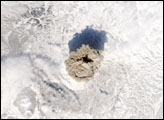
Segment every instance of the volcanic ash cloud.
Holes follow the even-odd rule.
[[[83,46],[75,51],[73,51],[70,53],[70,57],[65,61],[66,67],[67,70],[69,75],[76,79],[78,81],[86,81],[91,79],[92,77],[93,79],[94,74],[98,69],[100,66],[101,61],[103,60],[102,51],[100,50],[96,50],[92,48],[87,45],[81,45]]]

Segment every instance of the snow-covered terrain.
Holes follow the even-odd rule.
[[[11,1],[5,2],[4,0],[1,4],[1,118],[94,118],[129,118],[133,119],[138,118],[163,118],[163,2],[156,1],[152,2],[132,2],[128,1],[124,2],[91,2],[83,1],[79,2],[39,1]],[[88,26],[93,29],[106,32],[107,42],[103,45],[104,49],[102,53],[104,58],[98,71],[94,74],[94,78],[86,82],[79,82],[74,79],[68,74],[64,61],[69,58],[70,53],[69,42],[73,39],[74,35],[80,34]]]

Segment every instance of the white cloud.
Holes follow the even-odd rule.
[[[32,76],[32,67],[29,58],[25,56],[21,56],[23,57],[9,57],[1,62],[1,91],[3,92],[2,95],[1,109],[3,112],[3,109],[11,109],[11,107],[13,107],[12,111],[14,108],[13,103],[18,93],[25,87],[29,86],[30,84],[30,79]]]

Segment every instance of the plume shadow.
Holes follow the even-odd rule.
[[[107,42],[106,32],[104,31],[99,31],[91,28],[91,27],[87,27],[80,33],[78,33],[74,34],[74,35],[73,39],[69,41],[68,46],[69,44],[69,50],[70,52],[75,51],[79,48],[84,44],[84,45],[88,45],[92,48],[96,49],[97,50],[104,50],[104,43]]]

